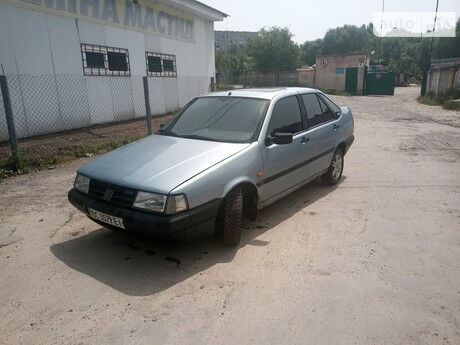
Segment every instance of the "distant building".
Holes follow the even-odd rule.
[[[316,64],[315,87],[342,90],[354,94],[362,94],[364,90],[364,80],[366,67],[369,67],[369,57],[365,54],[348,54],[344,55],[324,56],[316,56]]]
[[[257,32],[239,31],[215,31],[215,40],[216,50],[220,50],[227,51],[234,47],[239,47],[247,43],[247,41],[257,35]]]
[[[445,59],[435,59],[432,61],[430,69],[428,73],[427,86],[427,91],[430,92],[439,93],[444,92],[449,89],[460,89],[460,75],[459,71],[460,61],[460,57],[455,58]]]

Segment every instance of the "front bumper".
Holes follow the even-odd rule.
[[[127,230],[156,238],[184,238],[193,237],[204,234],[214,233],[215,221],[221,202],[220,198],[185,212],[175,215],[165,215],[155,214],[138,210],[119,207],[98,199],[92,197],[73,189],[68,192],[68,199],[71,204],[88,216],[88,208],[121,218]],[[114,228],[109,225],[91,218],[95,222],[107,228]]]

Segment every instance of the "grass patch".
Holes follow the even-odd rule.
[[[105,144],[97,145],[80,145],[76,146],[72,149],[72,153],[74,157],[79,158],[86,157],[90,157],[94,155],[102,154],[107,152],[118,148],[128,144],[138,139],[139,138],[128,137],[123,138],[125,139],[119,140],[114,140],[109,142]]]
[[[234,89],[234,85],[232,84],[219,84],[216,86],[216,90],[221,91],[233,90]]]
[[[344,96],[350,96],[353,95],[349,93],[341,90],[332,89],[328,88],[319,88],[323,93],[331,95]]]
[[[449,90],[445,92],[437,94],[430,92],[423,96],[422,95],[417,98],[417,101],[422,104],[433,106],[441,106],[445,109],[452,110],[459,110],[459,102],[453,101],[460,98],[460,90],[456,89],[457,90]]]
[[[130,143],[138,139],[133,137],[126,137],[121,140],[114,140],[104,144],[84,145],[78,145],[62,150],[57,154],[48,153],[42,150],[30,150],[22,152],[15,159],[11,154],[0,159],[0,182],[11,176],[27,174],[47,168],[52,170],[58,164],[71,161],[77,158],[88,157],[105,153]]]
[[[20,140],[18,146],[19,154],[17,158],[13,159],[7,142],[0,143],[0,182],[10,176],[26,174],[32,172],[44,169],[53,169],[59,164],[69,162],[82,157],[90,157],[102,154],[128,144],[136,140],[143,138],[147,135],[145,119],[141,118],[133,120],[99,125],[63,132],[27,138]],[[168,123],[174,114],[163,114],[165,115],[156,116],[152,119],[153,133],[159,129],[161,123]]]
[[[448,100],[443,104],[443,108],[449,110],[460,110],[460,101]]]

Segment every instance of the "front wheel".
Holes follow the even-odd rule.
[[[338,149],[334,154],[331,164],[328,169],[326,173],[322,176],[322,179],[324,183],[330,186],[336,185],[339,182],[343,172],[344,162],[344,155],[342,150]]]
[[[239,187],[230,192],[227,196],[224,201],[223,210],[223,222],[222,237],[224,245],[229,246],[235,246],[240,243],[241,235],[241,230],[243,222],[243,196],[242,189]]]

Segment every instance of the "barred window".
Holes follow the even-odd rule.
[[[162,71],[161,58],[156,56],[148,56],[148,72],[159,73],[163,72]]]
[[[103,53],[91,52],[86,52],[86,55],[87,67],[92,68],[104,68],[104,55]]]
[[[163,63],[164,71],[167,72],[174,72],[174,61],[169,59],[163,59]]]
[[[127,71],[128,69],[126,55],[125,53],[112,52],[108,52],[107,54],[108,58],[108,64],[109,70],[114,71]]]
[[[81,44],[81,48],[83,67],[84,75],[93,76],[130,76],[129,54],[127,49],[88,44]]]
[[[176,56],[171,54],[164,54],[160,53],[146,52],[146,60],[147,74],[148,76],[169,77],[177,77]]]

